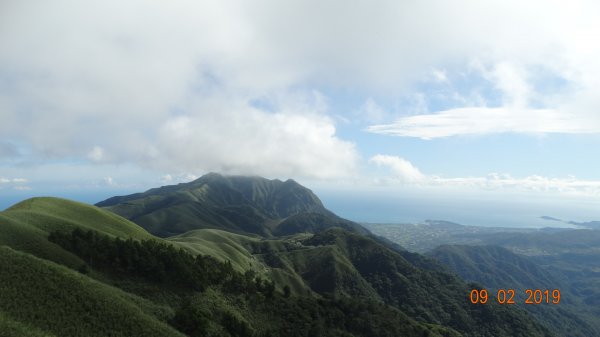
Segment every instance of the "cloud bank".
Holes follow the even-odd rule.
[[[303,78],[305,70],[289,59],[294,53],[267,34],[269,27],[260,27],[262,19],[252,6],[241,2],[204,2],[184,1],[175,3],[135,1],[125,3],[113,1],[84,4],[73,0],[44,4],[25,1],[7,3],[0,16],[0,42],[4,46],[0,52],[0,160],[14,159],[17,152],[9,141],[15,140],[31,162],[80,159],[99,164],[128,163],[172,173],[217,171],[235,173],[322,178],[343,177],[355,174],[358,155],[353,143],[338,138],[334,121],[328,117],[328,105],[318,92],[309,88],[290,89]]]
[[[598,88],[600,84],[599,5],[593,1],[488,1],[484,2],[431,0],[414,2],[398,1],[353,2],[341,1],[142,1],[91,1],[60,0],[45,3],[26,1],[4,1],[0,22],[0,161],[14,161],[16,156],[32,162],[80,159],[96,164],[123,163],[179,174],[212,170],[235,173],[321,178],[325,179],[356,176],[361,156],[353,143],[339,136],[324,93],[327,88],[350,88],[369,98],[371,93],[389,95],[410,90],[414,83],[432,74],[435,84],[452,85],[449,69],[474,68],[502,95],[500,105],[466,102],[460,106],[419,114],[399,116],[394,123],[382,123],[387,114],[374,103],[364,107],[365,119],[379,124],[367,128],[371,132],[428,139],[468,134],[484,134],[498,132],[543,133],[587,133],[600,131]],[[551,96],[536,77],[538,69],[565,83],[564,95]],[[393,165],[402,171],[410,171],[410,167],[401,161],[380,157],[372,162]]]
[[[412,137],[424,139],[430,139],[463,135],[481,135],[499,133],[524,133],[535,134],[558,133],[580,134],[600,132],[600,126],[578,116],[571,115],[550,109],[531,109],[515,107],[488,108],[484,107],[472,107],[470,108],[460,108],[442,111],[436,113],[404,117],[391,124],[372,125],[366,129],[371,132],[395,136]]]
[[[425,174],[406,159],[396,156],[378,154],[372,157],[369,162],[388,169],[388,174],[377,178],[378,183],[386,185],[394,185],[426,187],[458,188],[460,189],[471,188],[488,191],[510,191],[556,193],[565,195],[584,196],[591,196],[596,197],[600,196],[600,180],[585,180],[577,179],[574,175],[563,178],[549,177],[538,175],[531,175],[520,178],[514,177],[506,173],[491,173],[485,176],[475,177],[455,177],[451,178]]]
[[[32,188],[26,185],[29,182],[28,179],[22,178],[7,178],[0,176],[0,190],[1,190],[6,187],[17,191],[24,191],[29,190]]]

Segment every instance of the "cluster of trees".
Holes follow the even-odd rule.
[[[281,292],[275,292],[275,282],[261,278],[251,271],[241,273],[235,270],[229,262],[222,262],[210,256],[193,255],[170,244],[156,240],[139,240],[114,238],[92,231],[76,229],[71,232],[51,232],[49,240],[78,256],[86,262],[83,272],[91,270],[110,276],[131,279],[134,286],[139,281],[154,283],[163,293],[159,298],[174,309],[169,317],[156,318],[189,336],[258,337],[283,336],[297,337],[320,336],[438,336],[453,337],[461,335],[476,336],[485,329],[484,335],[507,336],[543,336],[547,334],[526,317],[521,317],[503,308],[501,319],[494,316],[495,310],[490,306],[470,307],[465,310],[460,301],[462,285],[448,275],[440,273],[427,273],[411,266],[402,258],[368,240],[348,238],[344,249],[357,269],[382,297],[375,298],[335,296],[326,292],[317,297],[310,294],[292,296],[290,288],[284,285]],[[424,279],[430,284],[448,283],[446,292],[436,292],[434,297],[424,292],[424,288],[417,286]],[[338,236],[325,233],[305,241],[318,245],[342,240]],[[276,256],[273,247],[257,247],[264,253]],[[325,276],[332,266],[323,263],[320,267]],[[453,313],[441,319],[449,310]],[[519,328],[523,332],[514,334]]]
[[[292,296],[289,286],[284,286],[281,293],[276,292],[274,282],[257,277],[254,272],[240,273],[233,269],[231,263],[218,261],[212,257],[200,255],[194,256],[169,244],[154,240],[142,240],[113,238],[94,231],[76,229],[71,232],[56,231],[49,234],[49,240],[78,256],[86,262],[85,268],[80,268],[81,271],[92,269],[105,274],[153,282],[163,289],[171,289],[175,287],[184,294],[182,303],[175,307],[175,314],[167,323],[189,336],[228,336],[251,337],[290,336],[295,337],[316,336],[352,336],[356,335],[387,336],[401,335],[412,336],[432,335],[439,336],[439,332],[410,320],[395,309],[364,299],[321,299],[311,296]],[[223,304],[215,307],[212,300],[190,300],[190,298],[205,299],[216,295]]]
[[[130,301],[137,296],[126,296],[114,288],[79,275],[64,267],[0,245],[0,336],[30,336],[34,337],[49,336],[84,336],[89,337],[112,336],[180,336],[174,328],[154,318],[150,315],[158,314],[163,307],[142,300]]]
[[[48,239],[83,259],[87,264],[78,269],[82,272],[87,272],[91,268],[112,274],[130,276],[171,287],[194,291],[203,291],[209,286],[221,286],[226,292],[243,293],[262,293],[268,296],[273,296],[275,289],[275,283],[256,276],[252,270],[243,274],[235,271],[229,261],[222,262],[210,256],[198,255],[194,256],[184,250],[156,240],[140,240],[112,238],[92,230],[84,231],[78,228],[69,233],[58,231],[51,232]]]
[[[457,332],[440,326],[423,324],[415,321],[395,309],[380,302],[364,299],[342,298],[317,298],[313,296],[294,296],[287,298],[278,295],[271,298],[255,296],[250,298],[236,297],[232,299],[237,305],[235,309],[229,306],[225,308],[211,307],[210,302],[197,298],[186,300],[172,322],[179,330],[190,336],[276,337],[274,336],[307,337],[319,336],[324,337],[348,337],[359,336],[388,337],[400,336],[415,337],[427,336],[434,337],[457,337],[461,335]]]

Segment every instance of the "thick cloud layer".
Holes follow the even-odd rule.
[[[446,81],[444,70],[478,66],[483,77],[504,94],[500,106],[486,106],[486,100],[422,116],[403,116],[395,122],[371,127],[372,132],[424,138],[497,132],[489,123],[502,126],[500,132],[599,132],[600,122],[597,113],[600,103],[595,93],[600,84],[598,4],[591,1],[485,1],[371,1],[367,2],[327,1],[104,1],[86,2],[67,0],[44,2],[8,0],[0,5],[0,161],[22,155],[33,161],[76,158],[96,163],[128,163],[175,174],[213,170],[235,173],[326,178],[355,176],[360,157],[353,143],[339,137],[322,88],[355,88],[362,93],[398,93],[433,73],[438,82]],[[532,75],[540,69],[550,77],[565,81],[566,93],[550,98]],[[382,119],[372,103],[366,119]]]
[[[274,41],[266,41],[247,9],[240,3],[204,2],[148,2],[144,1],[83,3],[76,1],[41,3],[15,1],[4,4],[0,37],[3,47],[0,54],[0,108],[2,119],[0,131],[4,139],[15,140],[35,158],[86,158],[93,162],[132,162],[138,165],[174,172],[200,172],[209,170],[236,173],[326,178],[353,175],[358,156],[352,143],[337,138],[333,121],[327,117],[327,107],[318,93],[303,89],[290,90],[303,70],[290,63],[288,50],[284,56]],[[3,145],[0,155],[5,159],[15,153]]]

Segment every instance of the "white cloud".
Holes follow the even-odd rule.
[[[184,174],[183,177],[182,182],[189,182],[195,180],[199,178],[199,176],[193,174],[187,173],[188,174]]]
[[[452,109],[431,114],[408,116],[389,124],[372,125],[367,128],[369,132],[406,137],[416,137],[424,139],[430,139],[462,135],[477,135],[512,132],[517,133],[595,133],[600,131],[597,126],[585,119],[555,110],[548,109],[508,108],[497,108],[473,107]]]
[[[502,96],[501,104],[497,107],[489,107],[485,105],[479,105],[456,108],[428,113],[423,113],[402,117],[391,123],[371,125],[366,130],[370,132],[395,136],[429,139],[465,135],[481,135],[499,133],[525,133],[534,134],[557,133],[577,134],[600,133],[600,119],[590,113],[590,105],[580,111],[573,110],[573,103],[557,103],[555,98],[546,98],[540,93],[533,89],[528,78],[530,74],[521,66],[506,62],[500,62],[488,68],[475,61],[474,66],[491,84],[498,89]],[[554,108],[532,108],[532,101],[546,102],[546,105],[554,105]]]
[[[425,138],[496,132],[597,132],[600,124],[595,112],[600,106],[596,91],[600,83],[600,47],[596,42],[600,24],[597,19],[598,4],[593,1],[464,1],[452,2],[439,0],[354,2],[339,1],[177,1],[90,1],[61,0],[43,3],[24,0],[7,3],[0,13],[0,81],[1,141],[15,139],[39,159],[85,158],[104,163],[129,163],[175,173],[215,170],[237,173],[328,178],[354,174],[359,156],[353,144],[338,137],[324,100],[313,97],[311,88],[349,88],[367,92],[397,93],[407,89],[416,80],[429,76],[432,69],[445,69],[448,64],[461,67],[476,59],[491,67],[489,80],[505,93],[506,106],[450,109],[433,114],[406,117],[391,125],[373,126],[370,131]],[[526,102],[535,94],[529,79],[529,68],[543,66],[570,83],[572,93],[549,103],[545,109],[531,108]],[[259,109],[250,103],[259,98],[274,104],[274,109]],[[442,81],[446,74],[438,70],[434,75]],[[379,118],[376,108],[372,115]]]
[[[183,173],[185,174],[179,174],[175,175],[169,174],[164,175],[159,181],[163,184],[169,185],[179,183],[185,183],[190,182],[199,178],[197,175],[192,174],[188,173]]]
[[[94,146],[92,150],[88,153],[87,157],[91,160],[95,162],[99,162],[103,160],[105,156],[103,148],[99,146]]]
[[[118,185],[115,180],[111,177],[106,177],[102,179],[105,185],[113,187]]]
[[[171,184],[173,182],[173,178],[171,174],[166,174],[160,179],[161,183],[166,184]]]
[[[446,188],[471,189],[493,191],[510,191],[556,193],[563,195],[600,196],[600,180],[584,180],[578,179],[574,176],[568,176],[564,178],[546,177],[535,174],[520,178],[514,177],[506,173],[491,173],[486,176],[476,177],[455,177],[451,178],[424,174],[407,160],[397,156],[379,154],[369,159],[370,163],[389,168],[391,175],[384,176],[384,178],[377,178],[380,183],[389,184],[415,185],[424,188]]]
[[[310,107],[304,112],[296,110],[304,108],[288,105],[281,111],[270,113],[241,104],[222,103],[206,105],[206,102],[199,102],[194,109],[201,110],[211,109],[216,115],[195,114],[173,117],[160,129],[156,156],[151,161],[159,167],[168,167],[171,162],[178,164],[178,170],[187,172],[215,171],[234,174],[259,174],[273,177],[300,176],[315,178],[326,178],[347,177],[354,174],[358,158],[353,144],[338,139],[335,135],[335,128],[329,118],[317,113],[311,113]]]
[[[23,185],[29,182],[29,180],[24,178],[7,178],[0,176],[0,189],[3,189],[5,186],[12,189],[22,191],[29,190],[32,188],[31,187]]]
[[[280,44],[279,38],[262,21],[264,14],[278,21],[279,13],[255,11],[255,7],[271,6],[265,3],[221,2],[212,3],[189,1],[175,3],[136,1],[128,2],[106,1],[83,4],[76,1],[64,0],[50,5],[19,2],[6,7],[0,15],[0,72],[2,120],[0,134],[9,139],[17,139],[32,151],[35,160],[84,158],[99,163],[131,163],[148,168],[156,168],[176,174],[214,170],[267,175],[327,178],[353,174],[358,158],[354,145],[337,137],[334,121],[327,116],[327,101],[316,91],[290,88],[304,80],[308,69],[294,55],[296,51]],[[255,108],[251,102],[262,98],[275,106],[274,110]]]
[[[532,175],[521,178],[515,178],[508,174],[498,175],[500,174],[492,173],[484,177],[450,178],[430,177],[431,185],[457,187],[473,187],[485,190],[506,190],[508,189],[529,192],[553,192],[565,195],[575,195],[600,196],[600,181],[594,180],[580,180],[573,176],[562,178],[554,178],[537,175]]]
[[[405,183],[418,183],[423,181],[426,177],[414,166],[408,161],[400,157],[395,156],[378,154],[370,158],[369,162],[377,165],[378,166],[388,166],[394,175],[394,177]]]
[[[449,81],[447,75],[446,71],[442,69],[443,70],[438,69],[434,69],[431,71],[431,75],[434,81],[440,83],[446,83]]]
[[[496,64],[490,72],[486,74],[491,81],[503,94],[503,104],[507,106],[516,107],[526,107],[529,103],[532,90],[527,80],[527,76],[525,70],[507,62],[501,62]]]
[[[19,184],[26,183],[30,180],[23,178],[8,178],[0,177],[0,184]]]

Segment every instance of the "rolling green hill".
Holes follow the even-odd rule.
[[[318,197],[311,191],[292,180],[282,181],[255,177],[233,176],[224,176],[214,173],[210,173],[192,182],[152,189],[143,193],[111,198],[97,204],[138,224],[157,236],[167,237],[196,229],[211,228],[246,234],[252,234],[267,237],[284,234],[291,234],[320,229],[326,223],[317,220],[327,218],[336,225],[343,225],[348,229],[363,233],[368,232],[359,225],[349,221],[340,219],[324,207]],[[295,216],[306,213],[302,222],[284,221],[289,217]],[[307,226],[299,226],[305,222]],[[283,221],[284,227],[279,228]]]
[[[97,207],[78,202],[57,198],[43,197],[26,200],[15,205],[2,212],[2,216],[15,221],[32,225],[46,232],[59,229],[72,229],[76,227],[84,229],[90,229],[113,236],[126,237],[132,237],[138,239],[146,239],[152,236],[142,228],[135,224],[121,217]]]
[[[167,238],[166,240],[185,248],[194,254],[200,254],[213,256],[222,261],[229,260],[235,269],[242,272],[251,269],[258,271],[264,271],[265,268],[255,258],[247,248],[251,243],[260,241],[260,239],[215,229],[202,229],[191,231]]]
[[[61,249],[47,240],[48,232],[56,230],[91,229],[109,235],[125,238],[132,237],[138,239],[147,239],[153,237],[139,226],[111,212],[89,205],[64,199],[44,197],[29,199],[19,203],[0,213],[0,245],[5,245],[21,251],[29,253],[39,257],[72,267],[78,266],[83,263],[80,259],[72,254]]]

